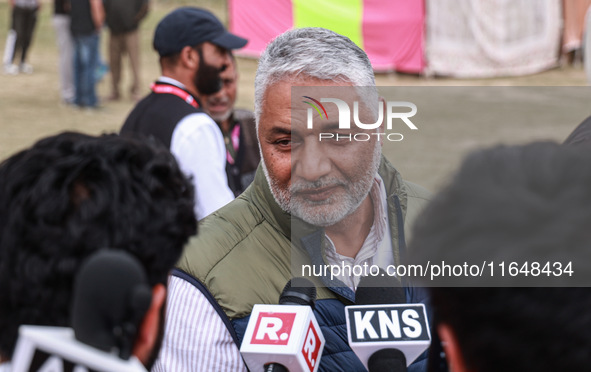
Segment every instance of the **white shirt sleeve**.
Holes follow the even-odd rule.
[[[198,221],[234,199],[234,195],[228,186],[225,168],[226,164],[226,151],[220,129],[210,117],[203,113],[197,113],[186,116],[178,123],[172,135],[170,149],[175,156],[183,172],[191,177],[195,188],[195,211]]]
[[[171,276],[169,280],[167,302],[165,333],[163,342],[159,357],[151,371],[156,372],[170,372],[175,371],[192,372],[213,371],[246,372],[246,368],[239,351],[232,337],[216,311],[205,296],[190,283],[180,278]]]

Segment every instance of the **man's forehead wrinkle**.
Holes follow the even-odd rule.
[[[292,130],[290,128],[286,127],[274,126],[270,131],[272,135],[281,134],[291,134]]]
[[[330,121],[324,125],[321,126],[325,129],[331,130],[338,129],[339,129],[339,122]]]

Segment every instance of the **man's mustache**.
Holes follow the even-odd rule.
[[[207,102],[211,105],[220,105],[218,104],[228,105],[229,103],[229,99],[226,97],[211,97],[213,98],[208,98]]]
[[[315,181],[301,181],[293,182],[289,188],[290,193],[304,192],[308,191],[312,191],[318,189],[332,187],[342,186],[346,187],[348,183],[336,177],[325,177],[319,179]]]

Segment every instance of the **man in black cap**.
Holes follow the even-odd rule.
[[[193,178],[196,194],[195,210],[198,220],[203,218],[232,200],[234,196],[228,185],[225,169],[226,163],[226,151],[222,135],[219,128],[211,118],[201,110],[197,94],[213,94],[222,88],[220,75],[231,63],[229,50],[240,48],[246,44],[247,40],[227,32],[219,20],[207,10],[191,7],[182,7],[172,12],[161,20],[156,29],[153,42],[155,50],[159,53],[162,75],[152,86],[152,93],[139,102],[125,122],[121,130],[122,134],[135,132],[147,136],[155,137],[167,146],[177,159],[183,171]]]

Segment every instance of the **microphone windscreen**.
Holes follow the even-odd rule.
[[[314,307],[317,294],[316,288],[310,280],[303,278],[293,278],[287,282],[279,298],[279,304],[284,305],[300,305]]]
[[[264,372],[289,372],[289,370],[284,366],[280,364],[275,363],[271,363],[264,366]]]
[[[76,277],[74,288],[71,318],[71,323],[76,339],[83,343],[108,352],[115,348],[119,350],[121,359],[128,359],[131,354],[131,350],[139,325],[151,303],[151,291],[144,268],[137,258],[121,250],[100,249],[83,263]]]
[[[377,276],[366,276],[361,278],[355,294],[355,304],[360,305],[398,304],[402,304],[406,303],[406,297],[404,289],[401,285],[400,281],[395,277],[387,275],[382,269]]]
[[[397,349],[381,349],[372,354],[368,361],[368,372],[402,372],[407,371],[406,363],[406,359],[404,353]]]

